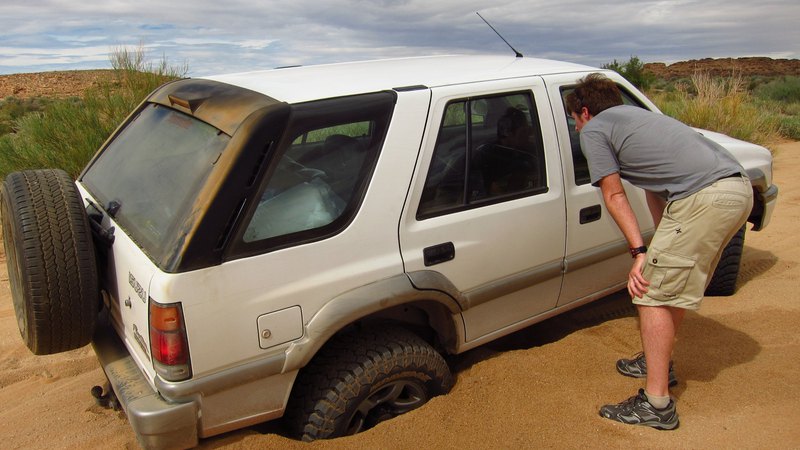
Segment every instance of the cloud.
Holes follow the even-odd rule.
[[[114,47],[146,45],[155,60],[162,57],[188,64],[191,75],[240,71],[294,64],[305,64],[430,54],[477,53],[503,53],[511,51],[474,13],[478,11],[526,56],[548,57],[595,65],[636,55],[645,61],[672,62],[690,58],[761,55],[781,55],[792,58],[800,58],[800,27],[795,26],[800,17],[800,4],[794,0],[675,0],[622,0],[614,3],[585,0],[539,0],[488,2],[471,0],[331,0],[324,2],[308,0],[225,1],[86,0],[82,2],[59,0],[29,0],[24,4],[4,6],[0,21],[0,73],[58,68],[107,67],[107,55]]]
[[[88,47],[84,47],[64,49],[46,48],[30,48],[8,47],[0,47],[0,55],[4,55],[0,60],[0,66],[20,67],[62,64],[70,65],[87,63],[92,64],[96,64],[103,61],[108,62],[109,47],[105,46],[92,46]]]

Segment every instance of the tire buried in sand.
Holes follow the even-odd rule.
[[[21,336],[29,349],[36,355],[52,354],[77,349],[89,343],[94,332],[99,305],[98,275],[90,226],[78,190],[70,177],[61,170],[33,170],[11,173],[5,179],[0,190],[0,210],[12,298]]]
[[[705,296],[730,296],[735,293],[737,280],[740,269],[742,254],[743,254],[746,225],[740,228],[730,241],[726,244],[714,273],[713,273],[705,292]]]

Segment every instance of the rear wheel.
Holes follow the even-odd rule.
[[[710,296],[729,296],[734,294],[736,289],[736,283],[740,269],[742,253],[743,253],[746,224],[737,232],[724,249],[717,267],[705,291],[705,295]]]
[[[79,348],[89,343],[94,332],[99,303],[97,270],[91,232],[80,196],[72,180],[65,172],[58,170],[36,170],[11,173],[7,176],[0,190],[0,207],[10,286],[20,334],[28,348],[35,354],[52,354]]]
[[[286,422],[296,436],[305,441],[356,434],[384,421],[417,408],[434,396],[447,392],[453,383],[450,371],[442,356],[415,334],[399,328],[380,329],[376,328],[343,335],[328,343],[300,374],[295,384],[286,415]]]

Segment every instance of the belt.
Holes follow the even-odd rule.
[[[718,181],[725,179],[734,178],[742,178],[742,174],[740,173],[736,173],[734,174],[723,176],[715,180],[715,182]]]

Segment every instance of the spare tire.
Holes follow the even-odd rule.
[[[79,348],[89,343],[94,332],[99,306],[98,274],[90,226],[80,195],[71,178],[62,170],[33,170],[12,173],[7,176],[0,190],[0,209],[10,285],[14,307],[21,335],[28,348],[36,355],[52,354]]]

